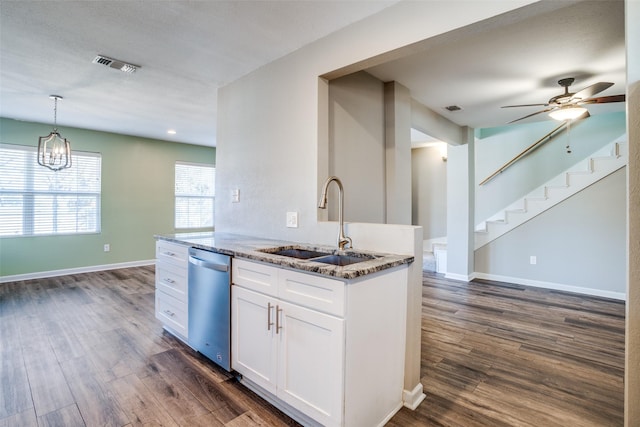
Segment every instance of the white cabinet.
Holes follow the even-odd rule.
[[[246,376],[258,385],[271,393],[276,395],[277,367],[277,343],[275,335],[275,300],[271,297],[236,286],[232,286],[232,368]]]
[[[289,406],[322,426],[368,426],[383,425],[402,405],[406,308],[406,267],[390,270],[385,274],[373,274],[368,280],[343,281],[235,258],[232,269],[232,368],[242,374],[244,378],[273,396],[276,404],[283,402],[282,408],[286,413]]]
[[[281,302],[276,306],[276,322],[282,329],[276,330],[278,343],[277,386],[277,397],[324,425],[340,425],[342,414],[343,391],[342,384],[343,372],[344,320],[339,318],[293,304]]]
[[[295,300],[306,301],[310,307],[331,305],[327,296],[327,289],[344,287],[344,282],[276,268],[271,266],[234,259],[232,270],[232,318],[232,368],[263,389],[295,408],[326,425],[338,425],[342,409],[342,364],[344,337],[344,320],[335,316],[285,301],[292,286],[297,290]]]
[[[161,321],[166,329],[186,342],[188,335],[188,246],[162,240],[157,240],[156,245],[156,289],[155,296],[156,304],[155,311],[157,319]]]

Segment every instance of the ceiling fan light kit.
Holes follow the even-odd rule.
[[[573,120],[578,118],[585,114],[588,110],[583,107],[572,105],[567,105],[569,106],[564,106],[550,112],[549,115],[552,118],[559,121]]]
[[[625,94],[594,98],[592,97],[614,85],[609,82],[599,82],[585,88],[575,93],[569,92],[569,88],[575,80],[573,77],[559,79],[558,84],[564,88],[564,93],[553,97],[545,103],[537,104],[527,104],[502,106],[502,108],[524,107],[541,106],[546,108],[511,121],[508,123],[512,123],[532,117],[542,113],[548,113],[551,118],[562,121],[576,119],[584,115],[588,114],[588,110],[580,105],[587,104],[600,104],[616,102],[625,102]]]

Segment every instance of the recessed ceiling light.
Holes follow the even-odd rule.
[[[171,135],[175,135],[176,133],[176,131],[172,129],[168,129],[170,130],[167,130],[167,133]]]

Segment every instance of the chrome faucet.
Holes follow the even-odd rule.
[[[329,184],[333,181],[335,181],[339,190],[339,231],[337,241],[338,249],[343,250],[347,248],[353,248],[352,238],[345,236],[344,229],[343,213],[344,195],[343,185],[338,177],[334,176],[330,176],[324,183],[321,197],[318,208],[322,209],[326,209],[327,203],[327,195]]]

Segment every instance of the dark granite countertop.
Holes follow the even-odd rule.
[[[184,244],[197,248],[224,254],[239,258],[249,259],[269,263],[280,266],[344,279],[354,279],[405,264],[413,262],[414,256],[382,253],[362,250],[348,250],[340,252],[333,247],[266,239],[234,234],[206,232],[207,233],[184,233],[169,235],[156,235],[155,238],[172,242]],[[301,248],[334,254],[348,255],[354,254],[374,257],[364,261],[344,266],[339,266],[301,259],[268,253],[261,251],[276,247],[294,248]]]

